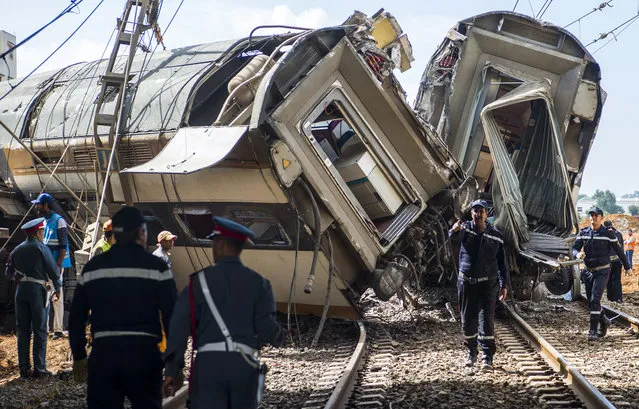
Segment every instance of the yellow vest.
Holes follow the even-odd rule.
[[[111,246],[103,236],[96,244],[93,249],[93,251],[94,255],[104,253],[108,251],[111,247]]]

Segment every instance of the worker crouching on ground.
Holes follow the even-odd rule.
[[[93,256],[95,256],[106,252],[116,243],[115,237],[112,226],[112,220],[110,219],[104,223],[103,228],[103,236],[95,245],[93,249]]]
[[[609,301],[622,303],[622,285],[621,278],[622,262],[616,250],[612,250],[610,255],[611,267],[610,273],[607,285],[607,297]],[[613,233],[618,240],[619,246],[623,248],[623,236],[618,230],[614,228],[613,224],[609,219],[604,222],[604,227]]]
[[[14,279],[17,283],[17,287],[15,295],[15,305],[17,336],[18,362],[21,378],[51,374],[46,368],[47,324],[47,317],[46,300],[48,296],[45,286],[48,280],[52,281],[55,289],[54,298],[59,297],[61,284],[59,277],[59,271],[50,251],[42,242],[44,218],[39,218],[26,223],[21,228],[27,235],[26,240],[15,248],[10,255],[7,265],[7,276]],[[34,369],[31,373],[29,350],[32,331],[33,333],[33,357]]]
[[[177,290],[172,272],[164,261],[146,252],[147,238],[146,220],[138,209],[127,206],[118,211],[112,219],[116,243],[108,252],[98,255],[88,261],[79,280],[71,309],[69,332],[73,363],[74,378],[81,382],[87,380],[87,401],[89,409],[102,408],[121,408],[125,397],[129,398],[133,409],[162,408],[162,358],[157,345],[161,337],[162,324],[167,329],[175,303]],[[89,317],[89,310],[93,342],[91,354],[87,362],[85,326]]]
[[[610,322],[602,312],[601,301],[609,277],[611,266],[610,253],[618,255],[626,270],[630,268],[622,250],[614,233],[602,226],[603,216],[603,210],[595,207],[589,211],[590,225],[580,231],[574,243],[572,250],[573,257],[584,260],[585,267],[581,273],[581,280],[584,282],[589,303],[590,317],[590,325],[588,336],[588,341],[594,341],[605,336]]]
[[[473,367],[477,359],[478,352],[477,348],[479,343],[483,352],[482,365],[482,370],[493,370],[493,357],[496,351],[496,346],[494,336],[494,311],[498,294],[500,300],[505,299],[507,294],[507,283],[508,277],[502,238],[501,233],[487,221],[487,203],[482,200],[477,200],[472,203],[471,210],[472,221],[467,222],[457,221],[449,231],[450,238],[461,243],[459,262],[458,291],[458,298],[465,344],[468,349],[468,356],[464,365],[469,368]]]
[[[214,232],[208,237],[213,239],[213,257],[216,264],[191,275],[189,285],[179,296],[171,323],[165,360],[165,377],[164,388],[165,396],[173,395],[182,384],[180,373],[184,365],[184,356],[188,336],[192,336],[197,356],[191,366],[190,383],[190,409],[256,408],[263,383],[262,371],[258,359],[258,349],[265,344],[280,346],[285,336],[276,319],[275,304],[270,282],[254,271],[244,266],[239,257],[246,241],[253,236],[253,232],[242,225],[226,219],[215,217]]]

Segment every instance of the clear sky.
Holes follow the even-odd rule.
[[[422,0],[396,0],[392,1],[370,0],[325,0],[321,2],[299,1],[246,0],[242,1],[185,0],[165,36],[165,44],[171,48],[246,36],[254,26],[266,24],[282,24],[309,27],[318,27],[342,23],[356,8],[370,15],[382,8],[396,16],[413,45],[415,60],[412,69],[398,76],[412,103],[416,94],[422,72],[429,58],[448,30],[455,22],[473,15],[496,10],[512,10],[517,0],[450,0],[444,1]],[[639,190],[639,179],[636,175],[639,167],[639,142],[637,138],[637,125],[633,121],[639,113],[635,112],[639,90],[637,43],[639,39],[639,23],[634,22],[614,40],[612,35],[589,46],[602,68],[602,83],[608,95],[598,133],[586,167],[581,193],[591,194],[597,189],[610,189],[618,195]],[[59,68],[72,63],[100,58],[123,10],[125,0],[104,0],[94,15],[63,48],[42,67],[40,71]],[[65,16],[18,50],[18,76],[24,76],[36,66],[72,32],[98,4],[100,0],[85,0],[73,13]],[[13,2],[11,7],[4,7],[0,16],[0,29],[16,35],[18,42],[48,22],[69,4],[70,0],[32,0],[27,2]],[[610,7],[592,14],[569,28],[586,45],[638,13],[638,0],[613,0]],[[541,20],[564,26],[589,12],[605,0],[550,0],[550,5]],[[516,11],[530,15],[537,13],[548,0],[519,0]],[[159,26],[164,30],[181,0],[164,0]],[[600,50],[595,51],[611,39],[610,43]]]

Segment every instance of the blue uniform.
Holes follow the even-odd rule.
[[[608,300],[618,302],[616,301],[622,302],[622,288],[621,277],[622,263],[616,251],[612,250],[610,255],[611,263],[611,270],[607,285],[607,296]],[[608,229],[614,233],[618,240],[620,246],[623,250],[623,237],[621,233],[613,227],[608,227]]]
[[[586,267],[581,274],[581,279],[585,284],[587,296],[589,300],[590,320],[590,332],[593,333],[597,330],[597,326],[604,318],[601,313],[601,300],[606,287],[611,267],[611,263],[610,254],[616,254],[622,262],[625,268],[629,268],[627,261],[624,256],[623,249],[619,246],[618,239],[613,232],[607,229],[602,225],[597,230],[587,227],[581,230],[577,236],[572,249],[572,254],[574,258],[583,249],[585,256],[584,262]]]
[[[72,304],[69,322],[69,337],[74,360],[78,361],[86,358],[85,326],[90,313],[91,330],[93,337],[92,352],[89,358],[87,400],[88,408],[120,408],[126,395],[135,408],[161,408],[162,363],[158,343],[161,339],[161,317],[164,328],[169,328],[169,321],[172,314],[177,292],[172,273],[164,261],[148,253],[138,243],[120,245],[116,243],[108,252],[93,257],[84,268]]]
[[[453,240],[461,243],[459,259],[458,297],[465,343],[471,353],[476,355],[478,342],[486,356],[492,357],[496,350],[494,338],[494,310],[499,288],[507,288],[508,276],[501,233],[488,222],[483,233],[478,230],[473,222],[464,222],[460,231],[456,232],[449,230],[449,237]]]
[[[46,322],[47,314],[46,310],[47,292],[45,285],[48,280],[52,281],[57,292],[60,288],[61,284],[59,280],[58,269],[48,248],[33,237],[27,239],[13,250],[10,256],[8,264],[8,276],[18,277],[24,275],[19,282],[15,295],[18,359],[21,376],[27,376],[30,370],[29,349],[32,330],[34,336],[33,349],[34,373],[44,373],[46,369],[46,351],[47,337]]]
[[[192,277],[190,284],[179,296],[171,322],[165,359],[165,375],[175,378],[184,365],[184,355],[188,338],[191,333],[191,307],[195,313],[195,348],[199,351],[192,367],[192,376],[190,400],[191,409],[257,408],[256,395],[258,372],[239,352],[227,352],[223,349],[211,350],[210,345],[224,345],[225,338],[210,309],[203,293],[197,273]],[[254,271],[244,266],[238,257],[224,257],[214,265],[203,270],[211,296],[232,337],[235,342],[256,350],[266,344],[278,346],[283,342],[283,332],[276,320],[275,304],[270,282]]]

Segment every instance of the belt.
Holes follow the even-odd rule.
[[[610,268],[610,264],[607,264],[602,266],[591,268],[586,268],[587,271],[594,272],[609,268]]]
[[[149,336],[159,338],[159,335],[151,333],[139,331],[98,331],[93,334],[93,338],[96,339],[108,337],[127,336]]]
[[[32,282],[37,283],[43,286],[47,285],[47,281],[43,280],[36,279],[28,276],[23,276],[21,280],[20,279],[20,283],[25,282]]]
[[[227,350],[227,342],[216,342],[214,343],[208,343],[198,348],[197,351],[199,353],[206,352],[243,352],[248,355],[256,359],[258,358],[259,351],[242,343],[234,342],[235,349],[232,351]]]
[[[470,283],[470,284],[474,284],[482,282],[487,281],[491,278],[487,277],[471,277],[467,276],[460,272],[458,277],[464,281]]]
[[[619,261],[619,256],[617,255],[612,255],[614,256],[610,256],[611,263],[613,261]]]

